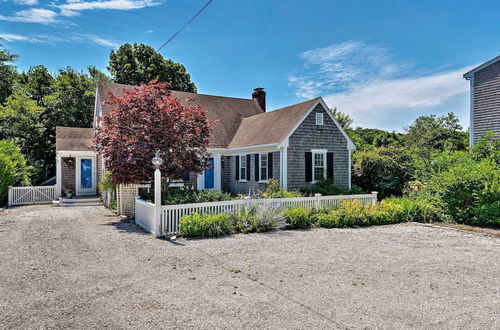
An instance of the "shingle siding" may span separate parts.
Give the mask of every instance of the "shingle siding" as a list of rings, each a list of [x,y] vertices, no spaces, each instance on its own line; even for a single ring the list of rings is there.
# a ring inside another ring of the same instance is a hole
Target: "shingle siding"
[[[473,122],[472,126],[473,130],[473,143],[477,142],[487,131],[493,131],[497,133],[496,138],[500,138],[500,61],[496,62],[474,73],[473,96]]]
[[[305,153],[311,151],[311,149],[325,149],[329,152],[333,152],[333,159],[334,165],[333,176],[334,184],[346,190],[349,186],[349,151],[347,148],[347,141],[341,132],[320,103],[315,108],[299,126],[295,132],[289,137],[288,160],[288,190],[296,190],[313,185],[306,181],[305,172]],[[323,113],[324,125],[320,126],[316,125],[316,113]]]
[[[267,188],[267,183],[258,183],[255,179],[255,153],[250,153],[250,176],[246,182],[241,182],[236,179],[236,172],[235,155],[225,156],[224,164],[222,168],[222,189],[233,194],[237,194],[254,195]],[[280,152],[272,152],[273,156],[273,178],[279,182],[280,167]]]
[[[64,190],[69,189],[71,189],[74,193],[76,190],[76,186],[75,179],[76,175],[75,164],[75,158],[73,157],[62,157],[61,162],[61,173],[62,181],[61,179],[62,194],[64,194]],[[72,160],[70,166],[70,160]]]

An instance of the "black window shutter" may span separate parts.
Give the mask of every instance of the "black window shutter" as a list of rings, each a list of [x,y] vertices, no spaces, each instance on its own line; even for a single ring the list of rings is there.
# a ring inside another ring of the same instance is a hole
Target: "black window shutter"
[[[268,153],[267,158],[268,156],[268,179],[269,179],[273,178],[273,153]]]
[[[183,173],[182,180],[184,181],[188,181],[189,179],[189,171],[185,170]]]
[[[307,182],[311,182],[312,180],[312,152],[305,152],[305,181]]]
[[[255,154],[255,181],[259,181],[259,154]]]
[[[251,171],[250,166],[250,161],[251,155],[249,154],[247,155],[246,156],[246,179],[249,181],[251,181],[250,175]]]
[[[332,152],[328,152],[327,155],[327,178],[333,180],[333,154]]]
[[[235,156],[235,179],[238,180],[239,180],[239,169],[240,171],[239,164],[239,156]]]

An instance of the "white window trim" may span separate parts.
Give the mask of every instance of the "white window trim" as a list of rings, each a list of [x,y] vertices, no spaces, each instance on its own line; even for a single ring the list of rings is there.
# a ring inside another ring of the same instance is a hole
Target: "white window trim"
[[[312,179],[314,179],[310,182],[313,184],[317,183],[317,180],[315,180],[315,167],[316,169],[315,162],[315,154],[322,154],[323,156],[323,166],[324,172],[323,170],[324,178],[327,178],[327,150],[325,149],[313,149],[311,150],[312,156]]]
[[[321,126],[325,125],[324,124],[324,117],[323,113],[316,113],[315,118],[316,125]]]
[[[247,170],[247,166],[248,168],[249,164],[247,164],[247,154],[240,154],[239,156],[238,154],[239,160],[239,177],[238,182],[246,182],[250,181],[248,179],[250,178],[246,178]],[[241,179],[242,169],[242,157],[245,161],[245,165],[247,165],[244,167],[245,171],[244,170],[246,179]]]
[[[268,156],[269,153],[260,153],[259,156],[259,178],[258,183],[268,183],[268,171],[269,167]],[[261,179],[262,169],[262,161],[263,157],[266,157],[266,179],[264,180]]]

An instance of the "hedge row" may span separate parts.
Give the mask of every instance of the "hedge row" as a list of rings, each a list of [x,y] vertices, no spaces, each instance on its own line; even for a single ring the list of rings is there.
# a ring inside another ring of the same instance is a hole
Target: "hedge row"
[[[265,206],[253,206],[233,214],[201,214],[195,213],[183,217],[180,222],[181,234],[186,237],[213,237],[229,235],[235,233],[264,232],[279,229],[306,229],[312,227],[335,228],[390,224],[408,221],[427,222],[442,220],[442,216],[437,208],[427,202],[405,198],[390,198],[374,205],[365,205],[358,201],[343,201],[336,209],[311,209],[300,207],[296,207],[281,211]]]

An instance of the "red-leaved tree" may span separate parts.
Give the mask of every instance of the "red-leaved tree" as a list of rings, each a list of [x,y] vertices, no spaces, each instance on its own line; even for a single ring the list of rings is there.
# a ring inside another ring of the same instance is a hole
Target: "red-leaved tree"
[[[151,162],[156,150],[160,150],[161,157],[165,160],[161,170],[168,179],[181,179],[185,170],[198,173],[208,167],[206,148],[209,142],[210,124],[202,107],[191,105],[187,99],[187,105],[182,105],[179,99],[172,96],[167,83],[158,83],[154,82],[143,84],[133,90],[123,90],[121,95],[114,95],[110,92],[110,98],[105,102],[112,105],[112,110],[99,117],[94,139],[96,151],[102,154],[105,158],[105,168],[110,171],[114,182],[120,184],[139,183],[152,180],[154,173],[154,167]]]

